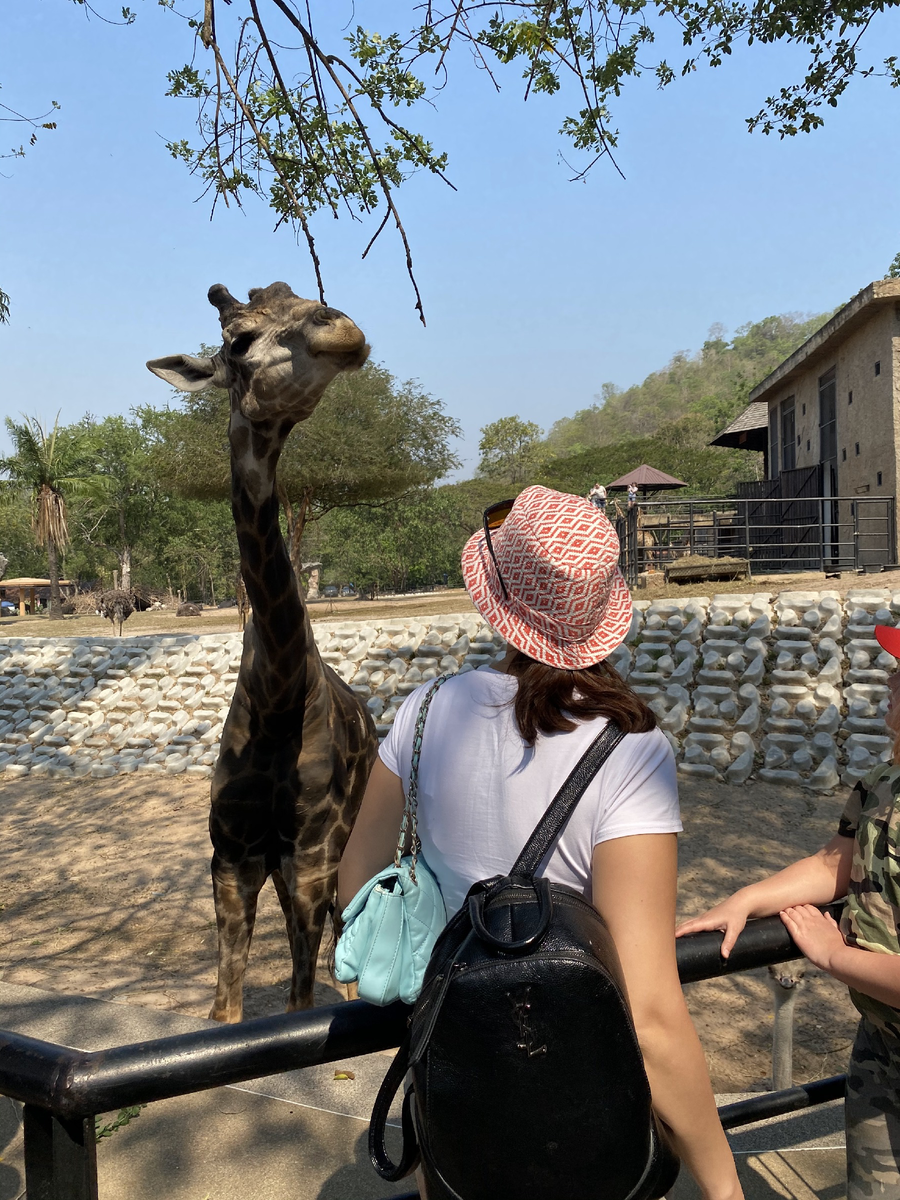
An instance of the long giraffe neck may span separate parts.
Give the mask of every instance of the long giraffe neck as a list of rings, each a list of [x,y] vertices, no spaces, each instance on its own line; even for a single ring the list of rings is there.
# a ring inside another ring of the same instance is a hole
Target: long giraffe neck
[[[275,487],[277,464],[292,422],[250,422],[241,412],[238,404],[233,403],[229,432],[232,473],[232,507],[240,552],[241,570],[253,613],[253,625],[257,646],[265,655],[267,667],[289,690],[306,689],[305,674],[314,644],[310,622],[279,526],[279,504]]]

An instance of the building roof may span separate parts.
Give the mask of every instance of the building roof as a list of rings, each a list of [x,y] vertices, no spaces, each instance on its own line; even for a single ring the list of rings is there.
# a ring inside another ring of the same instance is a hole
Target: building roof
[[[757,451],[766,449],[768,436],[768,404],[764,401],[754,401],[749,404],[728,427],[711,440],[708,445],[738,448]]]
[[[819,360],[831,355],[834,350],[849,334],[869,320],[878,309],[900,302],[900,279],[884,279],[871,283],[861,291],[749,393],[750,401],[768,402],[774,393],[813,366]]]
[[[684,482],[646,464],[642,465],[606,486],[608,490],[625,490],[631,483],[645,490],[659,490],[689,486]]]

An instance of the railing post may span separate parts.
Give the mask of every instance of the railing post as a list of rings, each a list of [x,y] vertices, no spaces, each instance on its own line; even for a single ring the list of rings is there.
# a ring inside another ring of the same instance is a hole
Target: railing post
[[[820,551],[821,569],[824,573],[826,569],[825,556],[825,498],[819,497],[819,511]]]
[[[743,501],[744,516],[745,536],[745,553],[747,564],[747,575],[748,579],[752,579],[751,548],[750,541],[749,502],[749,501]]]
[[[28,1200],[98,1200],[95,1118],[62,1119],[35,1105],[25,1105],[23,1115],[26,1188]]]
[[[859,539],[860,535],[859,522],[859,506],[858,501],[851,501],[851,508],[853,519],[853,541],[854,569],[860,570],[860,558]]]

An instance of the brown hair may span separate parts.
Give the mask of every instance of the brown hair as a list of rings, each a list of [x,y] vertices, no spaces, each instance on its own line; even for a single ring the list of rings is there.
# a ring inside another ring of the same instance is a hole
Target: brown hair
[[[567,732],[576,729],[577,721],[603,716],[615,721],[625,733],[647,732],[657,727],[654,714],[611,665],[604,661],[579,670],[566,670],[542,664],[518,650],[506,670],[519,681],[514,704],[514,715],[521,736],[529,746],[533,746],[539,733]]]

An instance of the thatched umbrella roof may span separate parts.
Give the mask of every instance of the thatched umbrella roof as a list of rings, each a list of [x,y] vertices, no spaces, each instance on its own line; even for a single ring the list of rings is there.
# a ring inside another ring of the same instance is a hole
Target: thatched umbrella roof
[[[20,578],[6,579],[0,580],[0,588],[21,587],[28,588],[47,587],[51,586],[51,579],[39,578],[22,577]],[[67,579],[59,579],[61,585],[69,586],[74,582]]]
[[[607,491],[616,490],[625,490],[634,483],[645,494],[649,491],[654,491],[676,489],[688,486],[688,484],[646,464],[641,464],[639,467],[607,485]]]

